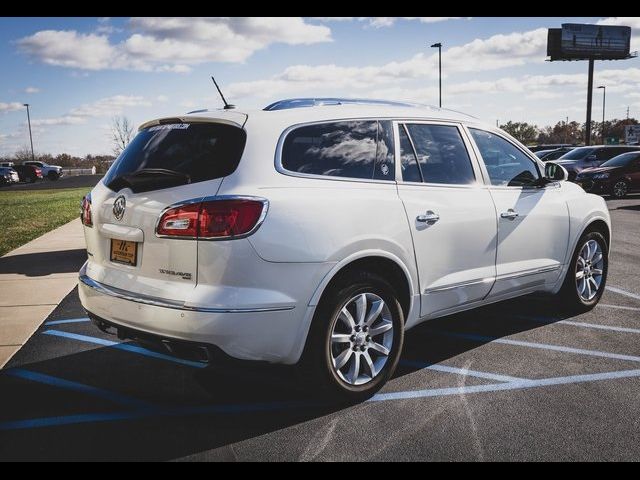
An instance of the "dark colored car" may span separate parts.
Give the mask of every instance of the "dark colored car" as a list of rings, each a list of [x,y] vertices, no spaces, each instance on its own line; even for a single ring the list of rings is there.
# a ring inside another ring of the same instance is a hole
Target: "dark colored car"
[[[568,172],[568,179],[574,182],[578,173],[587,168],[599,167],[605,162],[621,154],[629,152],[640,152],[640,146],[633,146],[626,145],[622,146],[588,146],[576,148],[560,157],[555,163],[562,165]]]
[[[640,152],[629,152],[615,157],[605,162],[599,167],[586,169],[579,173],[576,178],[576,183],[580,184],[584,190],[591,193],[608,194],[616,198],[623,198],[628,193],[634,191],[640,191]]]
[[[19,180],[22,182],[32,183],[43,178],[41,169],[37,167],[30,165],[16,165],[13,167],[15,171],[16,170],[19,176]]]
[[[546,150],[542,150],[535,152],[535,155],[541,160],[545,162],[552,161],[556,160],[568,152],[576,148],[577,147],[559,147],[561,148]]]
[[[555,150],[559,148],[575,148],[575,145],[567,144],[545,144],[541,145],[538,145],[526,147],[532,152],[535,153],[544,150]]]

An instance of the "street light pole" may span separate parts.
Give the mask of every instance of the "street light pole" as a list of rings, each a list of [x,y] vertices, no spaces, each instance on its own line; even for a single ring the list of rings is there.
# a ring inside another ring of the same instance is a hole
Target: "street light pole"
[[[438,48],[439,62],[439,108],[442,108],[442,68],[441,55],[442,43],[439,42],[431,45],[431,48]]]
[[[603,89],[603,97],[602,118],[602,126],[601,128],[602,142],[604,146],[605,140],[604,132],[605,126],[605,112],[606,92],[606,86],[600,86],[596,87],[599,89]]]
[[[31,127],[30,120],[30,115],[29,108],[30,104],[26,103],[22,105],[27,108],[28,124],[30,138],[32,161],[35,161],[34,151],[33,144]]]

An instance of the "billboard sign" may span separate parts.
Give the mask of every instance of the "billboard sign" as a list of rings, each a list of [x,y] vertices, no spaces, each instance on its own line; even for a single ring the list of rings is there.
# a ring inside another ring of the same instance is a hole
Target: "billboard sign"
[[[549,29],[548,54],[552,60],[607,59],[612,60],[629,58],[630,48],[631,28],[626,26],[582,24],[567,23],[562,24],[561,29]]]
[[[626,125],[625,128],[625,142],[628,144],[636,144],[640,143],[640,125]]]

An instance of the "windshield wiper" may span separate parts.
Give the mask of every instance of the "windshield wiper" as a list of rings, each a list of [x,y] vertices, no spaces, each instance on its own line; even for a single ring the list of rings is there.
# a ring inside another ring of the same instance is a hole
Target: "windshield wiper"
[[[164,188],[191,183],[191,178],[188,174],[172,170],[159,168],[144,168],[134,172],[123,174],[116,177],[106,186],[114,191],[118,191],[125,187],[131,188],[133,192],[145,191],[150,186],[158,188]]]

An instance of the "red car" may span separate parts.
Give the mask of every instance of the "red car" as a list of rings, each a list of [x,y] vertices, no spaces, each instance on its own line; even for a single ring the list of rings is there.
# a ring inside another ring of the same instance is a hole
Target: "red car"
[[[605,162],[599,167],[582,170],[576,177],[576,183],[580,184],[585,191],[593,193],[609,194],[616,198],[623,198],[628,193],[635,191],[640,191],[640,152],[629,152],[617,156]]]

